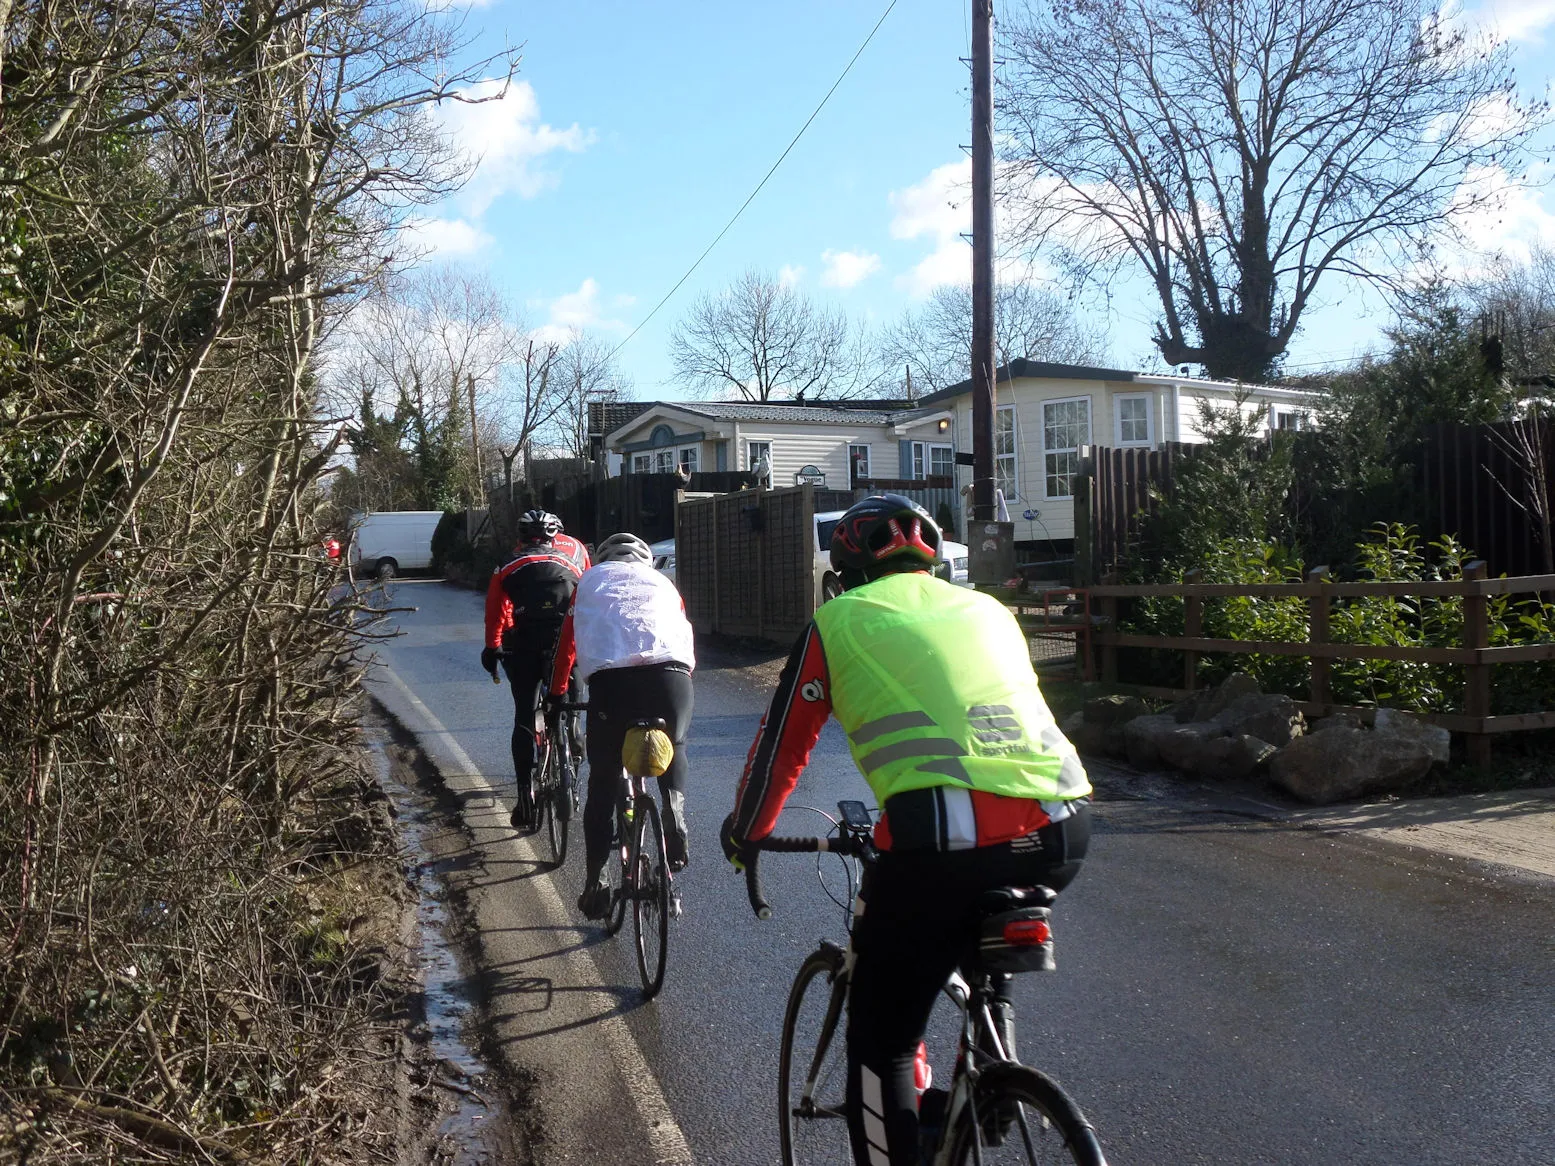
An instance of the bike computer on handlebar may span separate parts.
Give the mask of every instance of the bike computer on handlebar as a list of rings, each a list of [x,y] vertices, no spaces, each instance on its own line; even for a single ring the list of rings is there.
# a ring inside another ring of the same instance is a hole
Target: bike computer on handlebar
[[[873,824],[869,811],[863,802],[855,800],[843,800],[838,802],[838,809],[846,826],[859,829],[870,829]]]

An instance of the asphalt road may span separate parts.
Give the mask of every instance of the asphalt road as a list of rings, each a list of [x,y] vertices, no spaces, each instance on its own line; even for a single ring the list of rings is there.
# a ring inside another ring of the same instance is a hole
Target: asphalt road
[[[1497,868],[1305,828],[1248,803],[1203,797],[1171,783],[1103,773],[1091,857],[1055,914],[1060,971],[1020,981],[1022,1056],[1060,1079],[1094,1120],[1112,1163],[1554,1163],[1555,1150],[1555,883]],[[777,917],[758,924],[715,842],[776,668],[709,652],[697,673],[688,798],[693,863],[679,881],[687,913],[672,926],[667,984],[657,1001],[641,1002],[629,930],[610,940],[576,916],[581,847],[559,874],[540,873],[532,851],[509,831],[511,697],[479,671],[480,597],[435,583],[399,582],[393,590],[402,636],[382,643],[374,691],[419,736],[462,805],[476,848],[470,870],[497,1050],[536,1083],[546,1161],[763,1163],[777,1161],[774,1086],[782,1008],[792,973],[820,936],[842,939],[842,912],[825,897],[812,857],[769,856],[765,876]],[[834,724],[823,737],[793,802],[826,808],[865,791]],[[783,832],[806,833],[804,812],[790,810]]]

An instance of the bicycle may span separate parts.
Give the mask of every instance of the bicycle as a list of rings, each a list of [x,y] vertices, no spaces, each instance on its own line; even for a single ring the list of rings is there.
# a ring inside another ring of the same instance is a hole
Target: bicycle
[[[1095,1130],[1063,1088],[1049,1076],[1014,1059],[992,1014],[998,975],[1054,968],[1049,910],[1057,894],[1048,888],[1001,888],[983,896],[980,950],[971,964],[952,974],[944,989],[961,1014],[961,1031],[949,1090],[924,1092],[925,1161],[941,1166],[1003,1162],[1068,1162],[1084,1166],[1107,1166]],[[784,1166],[850,1161],[845,1102],[846,1066],[838,1029],[844,1015],[852,962],[852,913],[848,913],[849,947],[825,941],[803,962],[791,988],[784,1015],[778,1072],[780,1139]],[[772,911],[762,891],[757,861],[760,851],[833,853],[843,857],[852,901],[862,880],[849,858],[867,870],[877,859],[869,814],[860,803],[838,803],[842,820],[831,837],[769,837],[753,844],[746,868],[748,897],[758,918],[769,919]],[[929,1099],[943,1102],[942,1112],[930,1113]]]
[[[659,810],[647,782],[659,774],[629,772],[623,767],[627,787],[616,806],[614,852],[616,861],[607,860],[603,875],[611,893],[611,906],[606,918],[606,934],[616,935],[623,926],[628,902],[632,906],[638,966],[646,998],[653,998],[662,986],[666,964],[669,920],[681,914],[681,903],[674,890]],[[636,720],[629,729],[668,734],[665,720]]]

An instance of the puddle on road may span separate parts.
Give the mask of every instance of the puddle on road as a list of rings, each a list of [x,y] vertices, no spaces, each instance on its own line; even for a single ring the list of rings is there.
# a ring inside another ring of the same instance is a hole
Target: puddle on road
[[[476,989],[472,975],[459,950],[457,925],[450,912],[444,876],[452,860],[435,858],[434,836],[448,828],[446,813],[434,795],[412,783],[415,779],[389,756],[391,730],[385,724],[381,733],[371,734],[379,779],[394,808],[409,880],[418,897],[416,916],[420,942],[416,962],[423,984],[422,1015],[408,1035],[427,1052],[412,1073],[411,1089],[443,1096],[430,1098],[439,1117],[436,1133],[425,1138],[429,1166],[491,1166],[516,1160],[501,1082],[475,1048],[479,1040]]]

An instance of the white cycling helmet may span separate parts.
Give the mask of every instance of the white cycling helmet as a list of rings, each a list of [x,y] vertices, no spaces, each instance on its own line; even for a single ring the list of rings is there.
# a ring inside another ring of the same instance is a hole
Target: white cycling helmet
[[[653,558],[651,550],[643,540],[634,534],[624,532],[611,535],[598,546],[595,553],[595,562],[636,562],[651,566]]]

